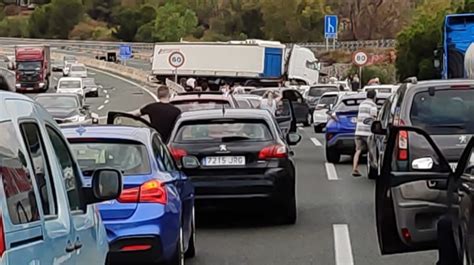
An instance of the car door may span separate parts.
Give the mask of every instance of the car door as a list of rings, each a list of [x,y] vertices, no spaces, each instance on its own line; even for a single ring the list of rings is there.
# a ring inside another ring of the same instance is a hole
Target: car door
[[[286,140],[286,138],[287,134],[291,132],[296,132],[297,128],[296,123],[297,123],[294,109],[292,104],[290,100],[284,99],[277,110],[276,113],[275,117],[278,125],[282,133]]]
[[[138,117],[128,113],[109,111],[107,117],[107,124],[124,125],[136,126],[141,127],[153,128],[153,127],[150,122],[144,119],[145,118]]]
[[[446,212],[448,208],[447,190],[448,179],[453,173],[446,159],[429,135],[421,129],[412,127],[389,127],[387,141],[381,175],[377,180],[375,189],[376,221],[379,246],[382,254],[391,254],[424,250],[437,248],[437,227],[438,221]],[[408,172],[403,170],[399,170],[400,166],[396,163],[397,149],[400,143],[396,139],[401,135],[416,135],[420,138],[426,139],[424,145],[432,147],[432,152],[428,153],[426,157],[414,160],[412,166],[413,170]],[[382,131],[373,130],[378,133],[386,133]]]
[[[62,135],[55,127],[47,125],[46,130],[54,150],[56,160],[61,170],[61,174],[67,194],[67,198],[75,232],[75,236],[73,244],[77,261],[83,264],[101,264],[105,263],[106,253],[108,249],[107,242],[101,241],[104,237],[97,235],[102,232],[97,227],[97,216],[93,206],[86,205],[82,191],[82,176],[68,145],[66,141]]]
[[[303,122],[307,120],[307,116],[309,113],[309,109],[305,101],[299,92],[292,90],[285,90],[283,93],[283,97],[284,99],[288,99],[292,103],[297,121],[298,122]]]

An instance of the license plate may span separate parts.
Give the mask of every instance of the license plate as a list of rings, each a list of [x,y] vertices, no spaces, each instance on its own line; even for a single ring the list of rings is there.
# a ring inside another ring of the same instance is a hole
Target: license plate
[[[351,120],[352,123],[357,123],[357,118],[356,117],[352,117]]]
[[[34,90],[34,88],[32,87],[27,87],[27,90],[30,91]]]
[[[453,171],[455,171],[457,167],[457,163],[449,163],[449,164],[451,167]]]
[[[205,157],[203,165],[207,166],[228,166],[245,165],[245,156],[214,156],[210,157]]]

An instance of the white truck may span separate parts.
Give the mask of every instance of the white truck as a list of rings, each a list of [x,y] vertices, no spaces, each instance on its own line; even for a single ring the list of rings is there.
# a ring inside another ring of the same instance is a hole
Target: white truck
[[[288,48],[280,42],[256,40],[247,40],[243,41],[215,42],[196,42],[162,43],[155,44],[152,62],[152,77],[163,83],[167,79],[174,79],[176,71],[179,78],[204,78],[209,81],[218,80],[226,80],[236,82],[248,86],[258,86],[262,83],[289,81],[293,81],[300,85],[310,85],[318,83],[319,77],[320,64],[311,50],[294,44]],[[177,52],[181,53],[185,60],[179,68],[175,68],[170,61],[170,55]]]

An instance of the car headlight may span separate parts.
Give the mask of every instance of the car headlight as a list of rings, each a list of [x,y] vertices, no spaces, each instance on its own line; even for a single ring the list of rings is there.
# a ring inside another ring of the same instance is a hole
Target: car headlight
[[[39,82],[39,87],[42,88],[45,86],[45,83],[41,82],[40,84]]]

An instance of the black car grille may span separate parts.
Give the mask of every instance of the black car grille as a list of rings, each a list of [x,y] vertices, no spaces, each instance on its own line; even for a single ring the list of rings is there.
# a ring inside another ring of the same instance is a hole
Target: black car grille
[[[21,74],[20,77],[20,82],[34,82],[39,81],[39,74]]]

